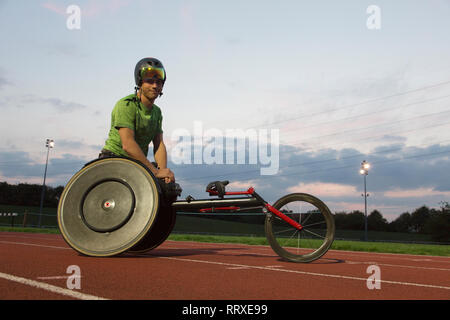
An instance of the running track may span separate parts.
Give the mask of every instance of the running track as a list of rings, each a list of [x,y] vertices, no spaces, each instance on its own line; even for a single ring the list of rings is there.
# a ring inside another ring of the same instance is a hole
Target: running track
[[[81,256],[69,247],[60,235],[0,232],[0,300],[108,299],[161,300],[320,300],[348,299],[369,300],[425,299],[450,300],[450,257],[444,257],[339,251],[330,250],[324,257],[310,264],[299,264],[282,261],[268,246],[253,246],[237,244],[220,244],[189,242],[167,241],[155,250],[138,256],[127,254],[110,258],[97,258]],[[74,264],[80,268],[80,289],[67,289],[68,277],[67,268]],[[367,268],[372,265],[378,266],[380,271],[380,289],[368,289],[367,280],[374,272],[368,273]]]

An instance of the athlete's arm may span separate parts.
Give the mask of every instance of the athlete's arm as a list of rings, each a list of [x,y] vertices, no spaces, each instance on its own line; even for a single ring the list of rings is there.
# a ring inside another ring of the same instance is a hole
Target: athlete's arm
[[[161,133],[157,134],[153,140],[153,146],[154,156],[155,160],[160,168],[167,168],[167,152],[166,147],[163,140],[163,134]]]
[[[157,178],[168,178],[173,181],[174,177],[173,174],[169,169],[165,168],[163,169],[159,169],[155,168],[147,158],[135,140],[134,135],[134,131],[128,128],[123,127],[118,129],[122,144],[123,149],[130,157],[139,161],[146,165]]]
[[[165,169],[169,170],[171,169],[167,169],[167,152],[166,147],[163,140],[163,133],[158,133],[153,140],[154,149],[154,158],[158,165],[160,170]],[[173,173],[170,171],[171,172],[171,176],[167,178],[165,178],[165,182],[167,183],[172,182],[170,181],[175,182],[175,178]]]
[[[175,178],[173,172],[168,169],[167,166],[167,152],[165,144],[163,138],[163,133],[158,133],[153,140],[154,150],[154,157],[160,169],[160,170],[165,169],[170,171],[170,175],[169,177],[165,179],[166,183],[173,182],[175,182]]]

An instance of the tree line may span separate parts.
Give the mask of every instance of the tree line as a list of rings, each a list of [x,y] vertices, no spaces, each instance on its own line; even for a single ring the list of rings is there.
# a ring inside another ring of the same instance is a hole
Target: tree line
[[[378,210],[374,210],[367,216],[367,225],[368,230],[375,231],[414,233],[429,234],[434,241],[443,242],[450,242],[450,203],[443,200],[440,204],[440,209],[429,208],[425,205],[416,209],[411,213],[405,212],[398,216],[395,220],[388,222]],[[365,218],[363,212],[357,210],[349,213],[339,212],[334,214],[336,228],[346,230],[360,230],[364,228]]]
[[[15,185],[11,185],[6,182],[0,182],[0,204],[6,205],[29,206],[40,206],[42,187],[42,185],[34,184],[22,183]],[[44,198],[44,207],[49,207],[53,208],[57,207],[60,195],[61,195],[64,188],[63,186],[54,187],[46,186]]]

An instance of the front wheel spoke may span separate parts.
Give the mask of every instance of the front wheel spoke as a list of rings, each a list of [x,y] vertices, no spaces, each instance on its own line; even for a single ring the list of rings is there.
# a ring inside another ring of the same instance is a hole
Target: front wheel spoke
[[[287,232],[292,232],[293,230],[293,228],[288,228],[290,229],[286,229],[279,231],[273,233],[275,234],[279,234]],[[299,230],[294,229],[296,230],[295,231],[294,234]]]
[[[325,239],[325,236],[320,235],[316,233],[306,229],[303,229],[301,230],[311,234],[323,239]]]
[[[327,222],[324,220],[319,222],[318,222],[307,225],[302,225],[304,228],[320,224],[323,224]]]
[[[312,215],[311,213],[303,222],[304,225]]]
[[[292,239],[298,232],[298,230],[296,230],[291,236],[289,239]]]

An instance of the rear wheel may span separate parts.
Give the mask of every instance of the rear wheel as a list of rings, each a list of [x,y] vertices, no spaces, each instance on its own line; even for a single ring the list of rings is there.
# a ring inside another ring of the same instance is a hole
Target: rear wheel
[[[267,216],[265,222],[265,232],[269,243],[274,251],[281,257],[289,261],[306,263],[316,260],[325,254],[331,246],[334,239],[335,228],[333,216],[327,206],[319,199],[311,195],[302,193],[288,194],[280,199],[272,206],[304,227],[302,230],[298,230],[271,212]]]
[[[174,227],[176,220],[176,214],[175,209],[170,206],[161,203],[161,206],[158,214],[155,220],[151,230],[147,234],[139,243],[128,250],[128,252],[137,253],[143,253],[154,249],[164,242],[168,237],[172,231]]]
[[[106,158],[92,161],[73,176],[66,186],[60,198],[57,215],[59,228],[64,239],[72,248],[82,254],[90,256],[112,256],[124,252],[140,242],[152,228],[160,207],[160,191],[151,172],[137,161],[123,158]]]

